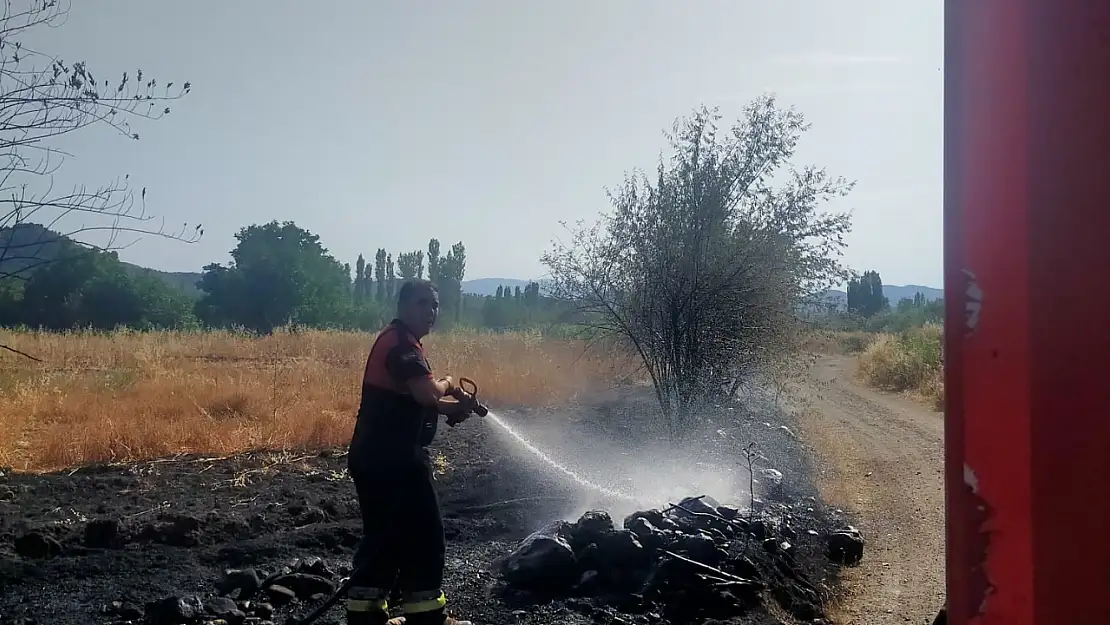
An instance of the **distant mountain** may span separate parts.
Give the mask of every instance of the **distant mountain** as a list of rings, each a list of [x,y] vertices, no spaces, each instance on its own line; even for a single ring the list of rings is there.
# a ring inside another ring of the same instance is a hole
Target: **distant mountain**
[[[27,278],[34,269],[55,259],[63,252],[67,237],[38,224],[23,223],[8,227],[0,228],[0,250],[3,254],[0,258],[0,277],[11,277]],[[145,275],[160,279],[192,296],[199,296],[199,290],[196,285],[202,274],[195,272],[165,272],[136,265],[121,261],[127,272],[134,276]]]
[[[25,279],[39,266],[53,260],[63,252],[66,238],[38,224],[26,223],[0,229],[0,277],[16,277]]]
[[[483,296],[491,296],[496,294],[498,287],[507,286],[513,289],[519,287],[523,290],[530,281],[526,280],[507,278],[479,278],[471,280],[464,280],[462,283],[462,289],[464,293]]]
[[[913,299],[917,293],[921,293],[926,300],[932,300],[943,299],[945,292],[941,289],[919,285],[907,285],[903,286],[889,285],[884,285],[883,292],[892,306],[897,304],[897,302],[904,298]]]

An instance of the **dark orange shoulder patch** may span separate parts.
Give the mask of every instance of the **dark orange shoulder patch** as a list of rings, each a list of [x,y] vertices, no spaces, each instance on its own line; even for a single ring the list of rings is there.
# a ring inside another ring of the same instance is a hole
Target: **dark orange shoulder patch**
[[[404,394],[408,393],[407,388],[397,382],[390,376],[386,367],[386,359],[388,352],[397,345],[410,342],[410,336],[392,324],[379,332],[372,346],[365,365],[363,380],[363,386],[371,386]],[[415,344],[419,349],[419,343]]]

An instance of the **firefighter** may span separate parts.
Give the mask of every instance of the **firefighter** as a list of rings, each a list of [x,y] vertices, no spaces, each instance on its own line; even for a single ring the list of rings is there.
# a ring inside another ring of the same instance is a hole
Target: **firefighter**
[[[465,398],[450,376],[435,379],[420,342],[432,329],[440,310],[436,285],[426,280],[405,281],[398,294],[396,317],[377,335],[367,359],[362,386],[362,398],[349,450],[348,468],[354,482],[360,506],[364,536],[355,557],[352,583],[347,595],[348,625],[382,625],[401,621],[389,621],[387,599],[395,584],[400,593],[405,625],[469,625],[446,615],[446,600],[441,587],[445,560],[445,538],[427,445],[434,439],[441,413],[453,424],[467,419],[466,403],[447,399],[451,394]]]

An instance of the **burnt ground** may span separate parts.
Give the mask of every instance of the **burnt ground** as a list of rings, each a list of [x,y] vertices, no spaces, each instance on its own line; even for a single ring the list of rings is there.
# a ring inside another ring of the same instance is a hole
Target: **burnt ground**
[[[324,452],[258,452],[227,458],[185,457],[79,469],[46,475],[13,474],[5,469],[0,476],[0,624],[122,623],[125,618],[106,609],[113,601],[142,605],[167,597],[214,597],[214,583],[226,569],[255,568],[262,575],[277,573],[296,560],[321,559],[337,580],[346,573],[359,537],[358,509],[342,449]],[[438,478],[448,540],[448,562],[445,586],[452,611],[479,624],[524,623],[660,623],[668,620],[659,614],[617,615],[618,610],[584,599],[506,600],[493,565],[527,535],[551,519],[573,517],[582,507],[581,487],[542,467],[523,449],[507,442],[492,425],[474,419],[454,429],[443,427],[433,447],[447,459],[446,471]],[[727,418],[705,426],[710,435],[693,446],[708,459],[737,466],[747,464],[741,449],[754,442],[758,497],[754,504],[766,514],[792,519],[797,567],[825,600],[837,592],[836,567],[825,555],[824,532],[846,521],[817,501],[811,466],[788,418],[773,409],[753,409],[749,400],[723,412]],[[642,390],[611,393],[570,411],[504,411],[512,423],[557,425],[589,442],[608,441],[610,455],[657,445],[662,433],[650,425],[651,403]],[[762,606],[730,622],[764,624],[797,622],[770,596]],[[274,622],[310,611],[314,602],[296,600],[273,617]],[[317,622],[343,623],[342,607],[336,607]],[[765,468],[781,472],[779,480]]]

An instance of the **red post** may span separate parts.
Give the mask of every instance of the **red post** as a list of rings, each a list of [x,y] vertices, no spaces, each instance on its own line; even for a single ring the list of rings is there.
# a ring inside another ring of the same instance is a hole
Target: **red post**
[[[1101,598],[1110,586],[1110,319],[1110,2],[1087,0],[946,0],[945,85],[946,496],[949,623],[1015,625],[1109,623]]]

